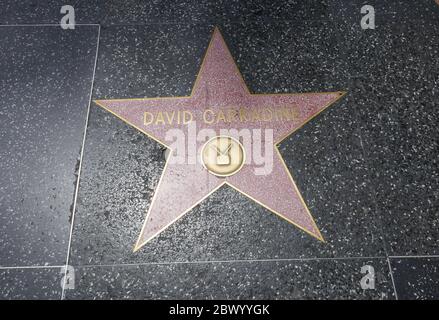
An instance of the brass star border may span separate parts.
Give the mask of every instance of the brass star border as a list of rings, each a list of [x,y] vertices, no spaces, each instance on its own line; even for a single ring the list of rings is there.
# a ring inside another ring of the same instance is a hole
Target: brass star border
[[[300,202],[304,212],[296,217],[290,217],[284,213],[280,213],[244,190],[226,179],[222,179],[200,198],[182,211],[165,218],[165,222],[161,222],[159,215],[153,219],[150,217],[165,176],[169,167],[169,156],[167,159],[160,178],[151,201],[150,206],[139,236],[134,248],[134,253],[142,247],[224,185],[228,185],[278,216],[282,218],[324,243],[324,240],[309,210],[296,185],[292,176],[279,152],[278,145],[284,140],[346,94],[344,91],[330,92],[308,93],[281,93],[263,94],[250,92],[218,28],[216,26],[203,59],[192,90],[190,96],[122,99],[100,100],[94,100],[95,103],[128,124],[169,149],[171,154],[173,151],[163,140],[160,135],[149,132],[136,120],[140,112],[150,110],[146,105],[153,103],[169,106],[175,101],[179,103],[196,98],[195,96],[203,94],[202,89],[207,87],[211,79],[218,80],[222,69],[215,69],[217,61],[224,61],[226,73],[228,67],[234,69],[234,74],[229,69],[230,86],[226,86],[229,90],[242,91],[250,97],[264,97],[276,99],[286,98],[304,101],[310,105],[314,102],[315,106],[308,112],[300,123],[274,141],[274,157],[278,157],[280,164],[286,173],[291,184],[294,189],[294,201]],[[297,219],[308,219],[308,227],[296,221]],[[217,90],[226,97],[227,92],[213,86],[213,90]],[[210,74],[209,68],[217,70],[216,74]],[[158,225],[149,230],[152,221]],[[216,52],[221,50],[221,55]],[[305,213],[309,217],[304,217]]]

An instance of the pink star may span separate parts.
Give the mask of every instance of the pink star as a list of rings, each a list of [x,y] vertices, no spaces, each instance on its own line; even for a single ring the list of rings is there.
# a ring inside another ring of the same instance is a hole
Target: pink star
[[[191,94],[187,97],[168,97],[133,99],[97,100],[97,104],[160,143],[169,148],[166,142],[166,133],[171,129],[180,129],[187,132],[187,124],[181,120],[181,112],[190,110],[199,130],[209,128],[217,132],[221,129],[273,129],[273,169],[265,175],[255,175],[255,164],[247,163],[237,173],[227,177],[219,177],[209,173],[200,162],[180,164],[171,163],[168,158],[148,211],[143,227],[134,249],[136,251],[176,221],[224,184],[228,185],[319,240],[324,241],[277,147],[280,142],[342,96],[343,92],[288,94],[253,94],[249,92],[219,30],[215,29]],[[221,110],[237,108],[259,112],[269,109],[274,110],[287,107],[295,115],[288,122],[254,118],[248,121],[224,119],[215,121],[215,115]],[[162,113],[163,119],[146,119],[145,112],[149,115]],[[196,141],[196,150],[200,150],[204,142]],[[251,153],[251,146],[244,145],[245,153]],[[206,110],[210,110],[208,121],[202,121],[206,115]]]

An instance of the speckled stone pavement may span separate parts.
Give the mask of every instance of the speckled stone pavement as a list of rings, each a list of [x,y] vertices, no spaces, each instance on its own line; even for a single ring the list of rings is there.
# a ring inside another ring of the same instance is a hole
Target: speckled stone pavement
[[[64,30],[59,27],[61,1],[4,1],[0,14],[0,146],[0,299],[397,299],[439,299],[439,107],[439,5],[433,0],[366,1],[376,9],[376,30],[362,30],[360,26],[362,1],[323,0],[295,1],[128,1],[78,0],[72,4],[76,10],[76,29]],[[316,240],[228,186],[224,186],[134,254],[132,248],[139,233],[165,163],[164,147],[93,103],[95,99],[189,96],[214,27],[218,25],[249,89],[255,93],[287,93],[344,91],[348,94],[281,143],[279,149],[326,242]],[[374,267],[375,288],[362,288],[363,266]],[[65,264],[73,267],[74,280],[63,282]]]

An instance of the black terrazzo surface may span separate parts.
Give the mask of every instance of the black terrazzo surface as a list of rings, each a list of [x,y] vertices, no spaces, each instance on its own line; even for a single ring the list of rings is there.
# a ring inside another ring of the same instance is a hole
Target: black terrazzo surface
[[[358,21],[361,17],[360,9],[363,5],[368,4],[374,6],[378,18],[376,22],[391,20],[405,22],[410,19],[422,19],[428,21],[436,21],[439,10],[434,0],[390,0],[386,1],[376,0],[353,0],[349,1],[341,0],[274,0],[270,1],[258,0],[243,1],[235,0],[221,0],[217,1],[203,0],[155,0],[149,1],[127,0],[77,0],[67,3],[75,7],[76,23],[98,23],[105,26],[111,25],[142,24],[197,23],[222,23],[227,22],[281,20],[279,21],[328,20],[339,24],[348,21]],[[0,23],[7,24],[58,23],[61,18],[60,9],[67,2],[60,0],[47,0],[43,2],[36,0],[25,0],[21,1],[5,0],[0,15]]]
[[[21,268],[17,269],[0,269],[0,295],[2,300],[6,299],[10,300],[14,300],[18,299],[23,300],[59,300],[61,296],[61,282],[62,276],[60,268]]]
[[[433,1],[368,1],[376,10],[376,30],[361,30],[360,23],[362,1],[188,1],[181,3],[169,1],[75,1],[76,22],[97,24],[68,30],[40,25],[59,23],[61,1],[42,2],[30,1],[5,1],[0,17],[2,46],[0,57],[2,103],[0,103],[1,160],[0,207],[0,299],[59,299],[61,295],[61,266],[65,263],[69,243],[71,216],[81,149],[84,153],[69,258],[76,271],[75,289],[65,290],[65,299],[215,299],[395,299],[438,299],[437,264],[439,229],[437,98],[438,94],[439,6]],[[320,243],[228,187],[223,187],[134,255],[132,250],[165,162],[161,146],[92,103],[84,146],[82,141],[93,79],[92,99],[189,95],[214,25],[219,26],[250,90],[257,93],[347,91],[345,96],[281,144],[281,152],[327,243]],[[378,285],[372,290],[360,289],[361,269],[365,264],[374,266]],[[96,72],[93,78],[98,29],[101,33]],[[16,24],[37,24],[25,28]]]
[[[67,291],[67,299],[393,299],[393,290],[389,272],[386,261],[382,259],[371,260],[361,259],[359,260],[282,261],[215,263],[178,264],[166,265],[145,265],[116,267],[90,267],[77,269],[77,289]],[[363,276],[360,269],[364,265],[373,266],[376,274],[375,289],[362,289],[360,282]]]
[[[0,27],[1,46],[8,49],[0,52],[1,87],[0,118],[1,155],[0,169],[2,173],[0,189],[0,267],[60,265],[65,263],[69,235],[70,221],[76,178],[76,172],[80,155],[94,66],[98,28],[89,26],[81,26],[70,32],[65,32],[57,27]]]
[[[391,260],[391,264],[393,269],[395,279],[395,283],[397,290],[399,299],[410,300],[415,300],[430,299],[437,300],[439,297],[439,258],[413,258],[396,258]]]

